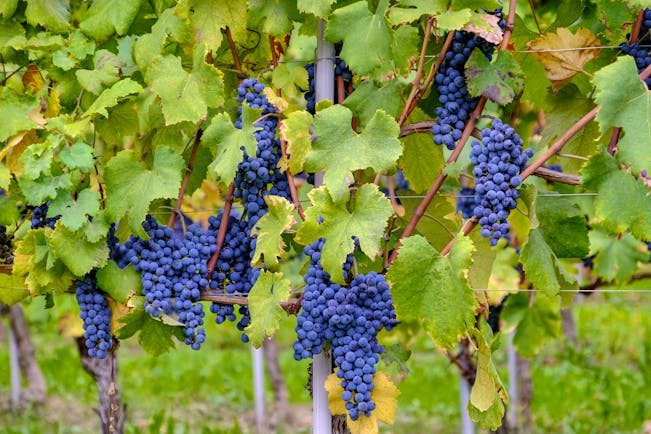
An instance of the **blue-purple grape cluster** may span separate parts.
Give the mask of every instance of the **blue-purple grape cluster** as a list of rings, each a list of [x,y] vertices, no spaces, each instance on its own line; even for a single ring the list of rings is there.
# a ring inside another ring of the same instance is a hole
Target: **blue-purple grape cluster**
[[[334,89],[334,103],[337,104],[344,102],[339,100],[339,96],[337,90],[337,77],[342,77],[346,91],[344,96],[348,96],[348,87],[352,80],[353,75],[343,59],[339,58],[343,44],[338,42],[335,46],[335,56],[334,69],[335,77],[333,85]],[[316,102],[315,99],[315,63],[310,63],[305,66],[308,76],[309,89],[305,92],[306,108],[305,110],[314,115]]]
[[[380,354],[384,352],[384,348],[378,343],[377,335],[383,327],[390,330],[397,325],[396,317],[389,286],[383,275],[372,272],[365,275],[358,275],[352,281],[349,288],[341,286],[335,294],[334,300],[329,302],[325,314],[328,319],[329,331],[326,336],[331,334],[334,363],[338,368],[337,373],[343,388],[342,399],[346,402],[345,406],[352,420],[356,420],[362,415],[368,417],[375,408],[375,404],[371,398],[371,394],[374,388],[373,379]]]
[[[644,13],[637,43],[632,43],[624,42],[620,44],[620,49],[624,54],[632,56],[635,60],[639,74],[651,63],[651,35],[649,31],[651,28],[651,9],[645,8]],[[651,76],[645,80],[646,85],[651,88]]]
[[[258,129],[253,133],[257,142],[256,156],[249,156],[245,151],[243,161],[239,164],[234,183],[234,197],[242,200],[244,211],[243,219],[229,219],[229,226],[223,250],[220,252],[219,261],[211,278],[211,289],[220,288],[229,294],[246,296],[257,279],[259,271],[249,265],[255,250],[256,238],[250,235],[259,220],[268,210],[264,199],[265,195],[276,195],[289,199],[290,193],[287,177],[278,167],[282,154],[279,140],[276,136],[278,120],[274,114],[276,109],[263,93],[265,85],[252,78],[244,79],[238,88],[238,100],[241,104],[245,102],[251,107],[262,111],[260,120],[254,124]],[[216,303],[211,306],[211,311],[216,314],[216,321],[220,323],[235,318],[233,307]],[[237,325],[242,332],[250,322],[248,307],[242,304],[239,308],[241,317]],[[221,216],[211,219],[210,225],[215,232],[219,230]],[[242,128],[241,109],[240,105],[240,116],[234,125],[238,128]],[[242,341],[248,342],[247,334],[242,334]]]
[[[122,247],[122,256],[140,272],[145,299],[145,311],[154,317],[164,314],[169,315],[174,314],[178,316],[177,320],[184,325],[185,343],[197,351],[205,340],[205,331],[202,327],[204,314],[203,307],[199,301],[202,290],[208,286],[207,273],[207,263],[216,248],[216,235],[211,229],[205,230],[198,223],[188,226],[185,235],[179,236],[168,227],[159,225],[153,217],[148,216],[142,226],[150,238],[146,240],[132,236]],[[125,265],[127,261],[123,261],[118,265]]]
[[[50,203],[49,201],[39,206],[27,206],[27,210],[31,210],[31,228],[36,229],[44,227],[54,228],[57,220],[62,216],[58,215],[53,217],[47,217],[48,212]]]
[[[473,212],[482,227],[480,231],[481,235],[489,239],[490,245],[496,245],[500,238],[508,238],[510,226],[507,221],[510,211],[516,207],[516,201],[519,196],[517,188],[522,182],[520,175],[521,171],[527,166],[527,161],[534,153],[529,149],[522,151],[523,142],[512,127],[505,125],[498,119],[494,119],[490,128],[482,129],[482,143],[473,140],[470,161],[474,165],[473,172],[475,179],[475,200],[477,204]]]
[[[436,108],[436,113],[438,117],[437,123],[432,127],[433,140],[436,145],[444,145],[452,151],[456,146],[457,141],[461,138],[467,119],[478,103],[479,98],[473,97],[468,92],[464,69],[465,65],[474,49],[479,47],[489,60],[495,47],[482,38],[472,33],[464,31],[456,31],[453,41],[435,77],[435,82],[439,96],[439,102],[441,106]],[[504,27],[501,8],[492,13],[502,19],[499,26]]]
[[[80,308],[80,317],[83,321],[84,339],[88,354],[91,357],[103,359],[107,357],[109,352],[113,347],[111,331],[111,312],[106,299],[97,286],[95,272],[93,271],[85,276],[83,279],[75,282],[76,295],[76,299]]]
[[[299,360],[311,357],[322,352],[322,347],[327,341],[331,342],[333,358],[343,389],[342,398],[351,419],[356,420],[362,415],[369,416],[376,406],[370,397],[374,387],[373,380],[380,354],[385,350],[378,342],[377,335],[382,328],[392,329],[397,323],[389,286],[383,276],[373,272],[355,277],[348,287],[333,283],[321,265],[321,252],[325,241],[321,239],[305,248],[304,253],[309,259],[308,271],[304,277],[306,283],[301,311],[298,316],[296,329],[297,339],[293,346],[295,359]],[[352,263],[352,254],[343,265],[344,277],[349,274]]]
[[[465,219],[471,218],[474,214],[474,210],[477,204],[475,197],[475,189],[468,187],[463,187],[460,191],[457,197],[456,206],[456,211],[462,213],[462,217]]]

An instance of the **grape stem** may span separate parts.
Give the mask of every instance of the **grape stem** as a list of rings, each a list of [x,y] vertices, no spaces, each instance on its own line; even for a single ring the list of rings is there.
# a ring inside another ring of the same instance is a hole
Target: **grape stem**
[[[217,236],[216,243],[217,248],[209,260],[207,266],[207,275],[206,279],[210,281],[213,272],[225,240],[229,220],[233,202],[234,190],[234,183],[231,183],[228,190],[223,211],[219,229]]]
[[[431,15],[428,19],[423,42],[417,68],[417,72],[413,82],[411,91],[398,121],[399,126],[403,125],[422,97],[422,96],[433,80],[435,75],[445,58],[445,54],[449,48],[454,37],[454,32],[449,33],[437,59],[424,82],[422,82],[423,76],[423,69],[426,56],[426,52],[432,30],[436,20]]]
[[[190,177],[193,171],[197,154],[203,132],[202,128],[198,128],[195,137],[191,153],[181,186],[174,209],[172,211],[167,226],[172,229],[175,223],[177,215],[181,214],[181,207]]]
[[[521,175],[523,181],[543,165],[554,155],[558,152],[568,143],[570,139],[590,122],[594,119],[596,115],[602,106],[597,105],[568,129],[564,135],[556,142],[540,157],[524,170]],[[473,218],[466,221],[461,230],[462,235],[466,235],[477,225],[477,221]],[[651,75],[651,65],[649,65],[639,75],[640,79],[644,80]],[[447,255],[456,241],[455,237],[445,247],[441,252],[441,255]]]
[[[225,35],[226,35],[229,46],[233,59],[235,68],[238,74],[238,78],[244,78],[245,76],[242,70],[241,64],[235,45],[231,32],[229,27],[227,26],[224,31]]]
[[[288,166],[285,171],[287,178],[289,186],[291,198],[294,205],[301,219],[305,222],[305,216],[303,208],[298,197],[297,189],[294,180],[294,178]],[[286,158],[286,140],[281,139],[280,143],[281,147],[282,156]]]

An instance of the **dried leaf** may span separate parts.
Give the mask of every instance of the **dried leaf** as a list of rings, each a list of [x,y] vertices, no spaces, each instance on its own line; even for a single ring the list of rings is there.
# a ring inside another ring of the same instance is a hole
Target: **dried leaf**
[[[474,33],[489,42],[495,45],[500,44],[503,38],[503,32],[499,25],[500,18],[494,15],[488,14],[477,14],[472,17],[470,22],[463,27],[463,30]]]
[[[31,63],[24,74],[22,78],[23,86],[31,88],[32,92],[35,93],[41,89],[45,83],[45,81],[37,66]]]
[[[600,43],[597,37],[587,29],[580,27],[574,35],[566,28],[558,28],[556,33],[548,33],[528,43],[528,49],[533,50],[541,50],[530,54],[543,65],[547,76],[552,82],[552,87],[555,92],[571,80],[577,73],[582,72],[585,63],[598,57],[600,48],[588,49],[582,49],[586,47],[598,47]]]

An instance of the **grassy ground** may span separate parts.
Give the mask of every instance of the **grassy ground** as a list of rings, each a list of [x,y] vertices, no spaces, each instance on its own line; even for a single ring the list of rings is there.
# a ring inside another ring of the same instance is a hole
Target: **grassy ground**
[[[579,339],[576,345],[562,340],[550,345],[532,361],[534,396],[532,407],[534,430],[540,433],[643,433],[646,420],[651,420],[651,317],[647,313],[651,304],[651,294],[641,294],[639,299],[622,295],[597,295],[581,301],[574,309]],[[123,343],[119,351],[120,385],[124,400],[128,405],[128,433],[224,433],[253,432],[253,404],[250,348],[240,343],[235,327],[210,325],[207,331],[208,339],[202,351],[194,352],[181,345],[175,352],[156,358],[150,357],[131,341]],[[96,433],[96,417],[92,409],[96,402],[96,390],[90,377],[81,369],[77,352],[71,339],[58,335],[56,318],[73,304],[63,302],[48,312],[35,305],[26,307],[38,353],[37,357],[47,381],[49,401],[44,409],[16,414],[9,412],[9,366],[6,340],[0,347],[0,433]],[[383,427],[383,432],[418,433],[459,433],[458,372],[442,355],[438,354],[429,340],[424,336],[409,345],[414,354],[408,363],[409,375],[399,384],[400,395],[396,424],[392,427]],[[309,394],[305,387],[307,379],[307,362],[294,362],[291,352],[292,327],[288,322],[278,336],[281,366],[289,391],[292,417],[279,426],[277,433],[309,433],[311,415]],[[267,385],[267,403],[273,404],[271,388]],[[498,356],[498,364],[505,366],[503,354]]]

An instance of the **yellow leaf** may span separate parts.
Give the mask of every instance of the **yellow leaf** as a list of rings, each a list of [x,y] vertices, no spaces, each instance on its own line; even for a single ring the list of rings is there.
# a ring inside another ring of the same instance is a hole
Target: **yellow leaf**
[[[344,390],[341,385],[341,379],[338,378],[335,372],[328,377],[325,383],[325,388],[328,393],[329,408],[332,414],[341,415],[346,413],[347,419],[347,424],[350,430],[351,434],[378,434],[378,420],[390,424],[394,423],[395,412],[397,407],[397,398],[400,393],[387,374],[378,371],[374,376],[374,389],[370,396],[377,407],[372,411],[370,417],[361,416],[358,420],[354,421],[349,417],[345,407],[345,403],[341,397]]]
[[[77,313],[72,311],[68,311],[61,316],[58,322],[58,333],[66,337],[70,337],[75,338],[84,336],[83,322]]]
[[[23,152],[32,144],[37,142],[38,138],[34,130],[29,130],[31,131],[22,132],[9,139],[5,148],[0,151],[0,160],[6,157],[5,164],[10,171],[17,176],[21,176],[23,169],[22,163],[20,163],[19,159]]]
[[[276,94],[274,90],[266,86],[263,92],[267,98],[269,102],[275,106],[280,112],[284,112],[288,108],[289,104],[286,100]]]
[[[538,50],[540,51],[529,53],[544,66],[547,76],[552,82],[553,91],[556,91],[572,79],[572,77],[583,70],[584,65],[589,61],[598,57],[600,48],[583,49],[587,47],[596,47],[600,45],[598,38],[586,28],[579,28],[574,36],[567,28],[558,28],[556,33],[547,33],[537,39],[530,41],[527,45],[530,50]]]
[[[44,114],[46,118],[55,117],[59,115],[61,107],[58,93],[53,87],[48,95],[47,102],[47,106]]]
[[[106,297],[109,307],[111,311],[111,328],[112,332],[120,328],[123,324],[119,320],[124,316],[131,312],[131,308],[127,305],[121,304],[117,302],[110,297]]]

